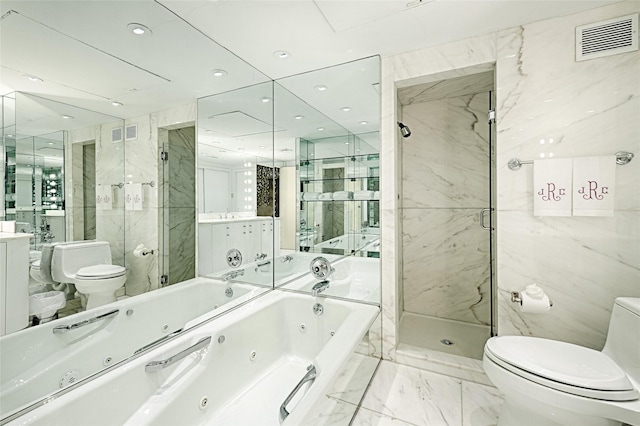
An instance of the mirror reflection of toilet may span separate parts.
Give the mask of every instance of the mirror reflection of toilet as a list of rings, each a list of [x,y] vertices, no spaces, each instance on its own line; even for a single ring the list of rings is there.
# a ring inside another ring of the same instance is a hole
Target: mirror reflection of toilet
[[[74,285],[80,294],[86,296],[86,310],[116,301],[116,291],[126,283],[126,269],[122,266],[112,264],[111,252],[109,242],[105,241],[82,241],[68,244],[59,244],[54,246],[53,254],[51,260],[51,274],[53,281],[60,283],[69,283]]]
[[[614,304],[605,345],[601,352],[565,342],[525,336],[502,336],[490,338],[485,345],[483,363],[486,374],[505,397],[498,425],[538,426],[577,425],[589,426],[630,424],[640,426],[640,298],[617,298]]]

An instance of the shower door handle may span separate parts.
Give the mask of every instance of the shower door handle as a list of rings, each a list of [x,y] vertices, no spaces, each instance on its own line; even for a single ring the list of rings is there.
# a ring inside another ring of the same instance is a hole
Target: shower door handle
[[[488,230],[493,230],[493,228],[485,224],[485,221],[486,213],[492,214],[491,213],[493,210],[493,208],[485,208],[480,210],[480,213],[479,217],[480,221],[480,225],[483,229]]]

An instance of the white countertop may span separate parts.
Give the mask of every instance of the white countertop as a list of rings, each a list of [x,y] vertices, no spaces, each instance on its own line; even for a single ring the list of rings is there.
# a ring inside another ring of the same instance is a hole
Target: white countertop
[[[198,224],[209,224],[228,223],[232,222],[234,223],[239,222],[262,221],[269,220],[273,218],[269,216],[260,216],[256,217],[243,217],[210,219],[199,219]],[[279,217],[274,219],[279,220]]]
[[[27,238],[28,239],[34,236],[32,235],[34,234],[24,233],[12,233],[0,232],[0,241],[15,240],[23,238]]]

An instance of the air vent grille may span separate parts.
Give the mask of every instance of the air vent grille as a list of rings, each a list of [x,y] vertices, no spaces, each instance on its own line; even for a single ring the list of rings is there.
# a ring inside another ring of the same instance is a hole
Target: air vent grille
[[[613,55],[638,50],[638,14],[634,14],[600,22],[576,27],[576,60],[579,61]]]

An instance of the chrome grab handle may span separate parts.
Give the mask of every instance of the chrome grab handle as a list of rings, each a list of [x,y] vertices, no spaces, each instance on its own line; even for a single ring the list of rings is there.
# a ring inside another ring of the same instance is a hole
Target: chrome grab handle
[[[112,317],[118,314],[119,310],[115,308],[115,310],[99,315],[93,318],[69,325],[57,326],[53,328],[53,333],[58,334],[65,333],[72,330],[91,324],[98,321]]]
[[[192,346],[166,359],[159,361],[154,361],[150,362],[145,365],[145,373],[153,372],[161,370],[168,367],[177,362],[181,360],[192,353],[197,351],[209,345],[211,341],[211,336],[202,339]]]
[[[296,386],[287,397],[282,404],[279,411],[280,415],[280,421],[283,421],[289,416],[290,412],[286,408],[296,394],[302,387],[306,383],[310,381],[315,381],[317,374],[316,367],[311,363],[307,368],[307,372],[304,376]]]
[[[182,332],[182,328],[181,328],[150,343],[138,349],[134,352],[134,355],[138,355],[137,354],[144,351],[149,348],[158,344],[179,334]]]
[[[492,228],[491,227],[486,225],[485,222],[486,213],[488,212],[490,214],[493,210],[493,208],[484,208],[480,210],[480,225],[483,229],[488,230],[492,230]]]

